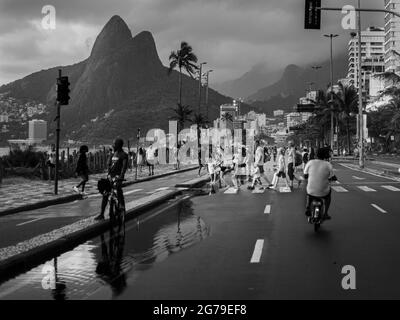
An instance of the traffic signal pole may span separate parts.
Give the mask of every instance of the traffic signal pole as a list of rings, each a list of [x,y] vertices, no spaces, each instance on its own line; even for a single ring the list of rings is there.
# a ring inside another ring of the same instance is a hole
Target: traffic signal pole
[[[56,105],[57,103],[57,114],[56,121],[57,125],[56,130],[56,161],[55,165],[54,184],[54,194],[58,196],[58,186],[59,166],[59,153],[60,133],[60,109],[61,102],[57,100]],[[60,79],[62,75],[62,71],[60,68],[59,70],[59,77]]]
[[[364,159],[364,144],[363,129],[364,127],[363,110],[362,81],[361,82],[362,73],[361,69],[362,65],[361,56],[361,12],[381,12],[391,14],[395,16],[400,17],[400,13],[395,12],[390,10],[382,9],[367,9],[361,8],[361,0],[358,0],[358,8],[353,9],[358,13],[358,27],[357,25],[358,33],[358,60],[359,94],[359,119],[358,123],[359,131],[359,164],[360,168],[363,168],[365,164]],[[320,29],[320,25],[321,21],[320,13],[322,10],[327,11],[338,11],[342,12],[343,8],[338,8],[324,7],[320,6],[322,0],[305,0],[306,7],[305,16],[305,29]]]

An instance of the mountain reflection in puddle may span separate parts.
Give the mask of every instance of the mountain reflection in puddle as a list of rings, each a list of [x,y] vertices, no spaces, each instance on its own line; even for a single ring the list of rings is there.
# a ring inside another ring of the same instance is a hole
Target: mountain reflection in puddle
[[[68,299],[111,299],[119,296],[127,286],[134,285],[134,280],[154,264],[162,261],[172,254],[189,247],[209,236],[209,228],[200,217],[194,215],[191,200],[184,200],[165,209],[150,212],[128,223],[124,230],[111,230],[46,263],[0,285],[0,299],[55,299],[59,300]]]

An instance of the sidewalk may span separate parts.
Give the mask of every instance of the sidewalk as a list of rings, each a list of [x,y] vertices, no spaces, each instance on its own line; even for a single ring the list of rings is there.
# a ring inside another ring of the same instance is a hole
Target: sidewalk
[[[58,195],[54,195],[54,181],[49,181],[35,180],[29,181],[19,178],[9,178],[4,180],[2,185],[0,185],[0,216],[3,215],[44,207],[51,205],[73,201],[81,198],[81,196],[73,191],[73,187],[79,183],[79,179],[71,179],[59,180]],[[89,176],[89,180],[85,188],[86,195],[97,194],[97,183],[99,179],[105,177],[104,173]],[[154,171],[154,177],[171,172],[177,172],[172,165],[157,166]],[[126,172],[126,185],[135,181],[135,170]],[[149,177],[147,168],[143,168],[143,172],[138,172],[138,179],[145,179]],[[181,169],[183,170],[191,168],[193,166],[182,166]]]

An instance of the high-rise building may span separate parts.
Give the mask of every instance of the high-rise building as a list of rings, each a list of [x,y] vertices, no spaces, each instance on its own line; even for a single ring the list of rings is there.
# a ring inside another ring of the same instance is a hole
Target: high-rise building
[[[384,44],[385,40],[385,33],[384,29],[375,27],[370,27],[366,30],[361,32],[361,50],[362,76],[361,80],[364,94],[369,96],[370,80],[371,76],[385,71],[385,48]],[[348,45],[349,59],[349,63],[348,76],[349,82],[358,88],[359,84],[358,63],[359,54],[358,49],[358,34],[350,40]]]
[[[400,74],[400,65],[399,61],[400,49],[400,18],[389,13],[385,15],[385,67],[386,71],[395,72]],[[400,13],[400,0],[384,0],[385,8],[387,10],[398,12]]]
[[[33,121],[29,121],[29,142],[34,143],[40,143],[46,140],[47,140],[47,122],[43,120],[31,120]]]

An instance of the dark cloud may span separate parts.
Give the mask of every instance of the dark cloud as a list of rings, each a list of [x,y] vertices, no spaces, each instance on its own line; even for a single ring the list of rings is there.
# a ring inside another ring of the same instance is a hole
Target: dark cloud
[[[0,84],[13,80],[35,71],[57,65],[74,63],[86,58],[90,52],[90,48],[101,29],[112,15],[119,14],[128,24],[134,35],[143,30],[150,30],[154,35],[161,60],[166,64],[170,51],[177,48],[181,40],[186,40],[191,44],[201,60],[208,62],[209,67],[215,70],[212,76],[212,81],[220,81],[234,78],[244,73],[257,64],[264,64],[271,69],[281,68],[291,63],[304,64],[327,59],[329,52],[328,40],[322,37],[324,33],[337,33],[341,35],[335,42],[335,53],[346,52],[350,31],[346,31],[341,28],[341,14],[337,12],[323,13],[323,28],[319,31],[303,30],[304,0],[112,0],[51,0],[0,0],[0,71]],[[56,31],[44,32],[40,27],[42,6],[53,4],[57,11],[57,27]],[[384,26],[383,14],[363,14],[364,27],[371,25]],[[356,5],[356,0],[323,1],[331,6]],[[362,0],[363,6],[383,8],[383,0]]]

